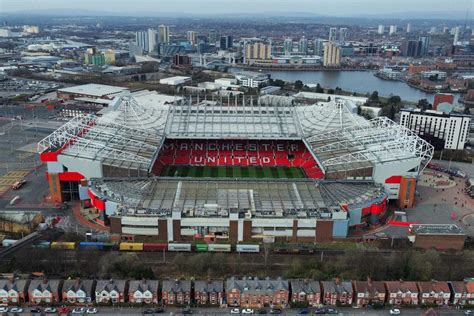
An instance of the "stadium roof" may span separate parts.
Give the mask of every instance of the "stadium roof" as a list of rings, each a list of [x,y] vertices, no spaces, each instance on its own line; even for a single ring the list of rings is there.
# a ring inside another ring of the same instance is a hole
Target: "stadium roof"
[[[331,182],[327,184],[306,179],[299,180],[291,179],[245,179],[225,179],[207,178],[195,179],[173,178],[131,178],[111,179],[92,179],[90,185],[95,194],[105,197],[110,201],[115,201],[126,208],[122,214],[126,213],[151,214],[165,216],[169,216],[173,211],[186,212],[192,211],[194,215],[204,215],[208,212],[232,211],[249,211],[256,217],[273,217],[330,218],[333,212],[345,212],[340,205],[351,203],[354,198],[352,194],[357,193],[361,200],[372,201],[377,198],[382,198],[386,196],[382,187],[366,182]]]
[[[326,172],[335,172],[352,170],[371,167],[375,164],[420,157],[423,169],[431,159],[433,154],[433,146],[428,143],[409,130],[385,117],[369,120],[369,124],[355,126],[332,130],[322,133],[317,133],[306,137],[306,142],[310,145]]]
[[[262,139],[269,138],[301,139],[301,132],[295,112],[295,108],[291,106],[267,106],[250,104],[225,106],[213,101],[202,102],[198,104],[192,104],[191,100],[187,99],[171,108],[169,121],[166,132],[167,135],[174,138],[215,138],[217,139],[228,138]]]

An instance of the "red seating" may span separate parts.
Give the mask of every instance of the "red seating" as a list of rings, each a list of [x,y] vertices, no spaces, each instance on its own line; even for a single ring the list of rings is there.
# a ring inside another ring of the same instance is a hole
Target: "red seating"
[[[163,146],[156,164],[167,165],[196,165],[227,166],[279,166],[298,167],[303,169],[308,177],[313,178],[323,178],[324,174],[303,142],[299,141],[261,140],[263,141],[229,140],[172,140],[168,139]],[[162,168],[158,166],[154,166],[153,170]]]

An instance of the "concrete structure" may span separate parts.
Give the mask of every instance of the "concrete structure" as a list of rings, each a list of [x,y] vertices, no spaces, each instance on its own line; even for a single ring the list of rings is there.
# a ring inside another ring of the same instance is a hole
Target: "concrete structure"
[[[173,77],[172,77],[160,79],[160,84],[176,86],[185,84],[191,81],[191,77],[183,76],[175,76]]]
[[[122,87],[98,84],[86,84],[84,85],[75,86],[71,87],[63,88],[57,90],[57,98],[67,100],[72,100],[78,97],[86,97],[94,99],[106,99],[110,100],[119,95],[129,90]]]
[[[430,143],[438,150],[444,149],[463,150],[468,139],[471,117],[467,115],[457,114],[447,114],[431,110],[421,111],[420,109],[412,110],[401,109],[400,114],[400,124],[409,129]]]
[[[339,67],[341,62],[341,49],[339,46],[332,42],[328,42],[324,44],[324,49],[323,66],[326,67]]]

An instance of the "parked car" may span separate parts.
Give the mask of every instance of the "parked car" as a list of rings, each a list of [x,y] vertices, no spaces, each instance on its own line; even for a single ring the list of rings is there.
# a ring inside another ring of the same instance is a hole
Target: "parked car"
[[[60,307],[58,312],[60,313],[58,314],[69,314],[71,311],[71,309],[67,307],[63,307],[65,306],[61,307]]]
[[[398,309],[394,308],[392,309],[390,309],[390,315],[400,315],[401,313],[402,312]]]
[[[22,313],[23,311],[24,310],[20,307],[14,307],[10,309],[10,312],[13,313]]]
[[[256,314],[267,314],[267,311],[264,309],[260,309],[256,311]]]
[[[182,314],[193,314],[193,311],[190,309],[184,309],[186,310],[182,310],[181,313]]]
[[[299,315],[305,315],[310,314],[310,313],[309,309],[300,309],[298,312]]]
[[[232,309],[231,309],[230,313],[233,314],[240,314],[240,312],[239,308],[234,308]]]
[[[472,310],[468,310],[464,311],[464,314],[467,316],[473,316],[474,315],[474,311]]]
[[[326,309],[324,308],[317,308],[314,312],[314,314],[326,314]]]
[[[150,314],[154,314],[154,308],[148,308],[144,310],[143,313],[143,314],[147,315]]]
[[[47,313],[56,313],[57,311],[57,309],[53,307],[49,307],[45,308],[44,312]]]
[[[242,314],[254,314],[254,310],[249,308],[244,309],[242,310]]]
[[[86,313],[89,314],[96,314],[97,312],[97,308],[91,307],[89,308],[87,308]]]
[[[326,314],[338,314],[338,311],[336,309],[332,308],[327,308],[326,310]]]
[[[9,308],[8,310],[8,307],[0,307],[0,311],[1,313],[5,313],[8,312]]]
[[[270,314],[282,314],[282,310],[277,308],[273,309],[271,309],[270,312]]]
[[[86,311],[86,309],[82,307],[76,307],[78,308],[74,308],[72,312],[74,314],[84,314]]]
[[[36,314],[37,313],[41,313],[42,311],[40,308],[36,307],[30,309],[30,313]]]

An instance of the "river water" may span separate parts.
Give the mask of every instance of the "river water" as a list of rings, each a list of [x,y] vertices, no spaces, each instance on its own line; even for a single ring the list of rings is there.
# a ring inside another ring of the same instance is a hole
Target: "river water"
[[[274,70],[268,71],[264,70],[265,73],[269,73],[273,79],[279,79],[290,82],[300,80],[305,84],[320,84],[322,87],[333,88],[339,87],[344,90],[349,91],[354,91],[360,93],[370,93],[377,90],[380,96],[399,95],[403,100],[415,102],[421,99],[426,99],[433,104],[434,97],[434,93],[427,93],[409,86],[405,82],[383,80],[373,75],[373,71],[294,71]],[[230,70],[233,72],[241,71],[241,69],[234,68]],[[459,99],[459,94],[455,94],[455,100]]]

